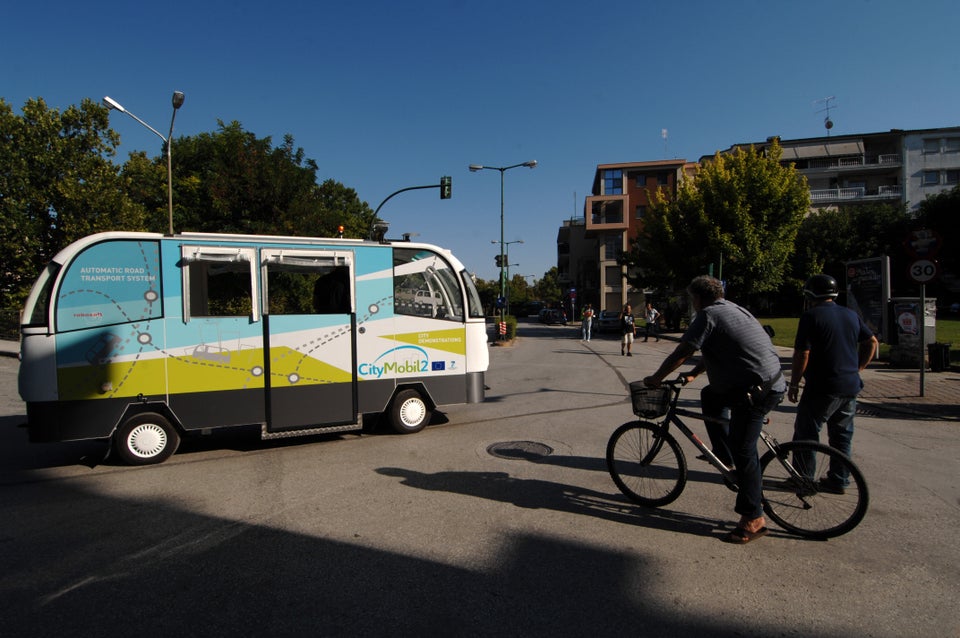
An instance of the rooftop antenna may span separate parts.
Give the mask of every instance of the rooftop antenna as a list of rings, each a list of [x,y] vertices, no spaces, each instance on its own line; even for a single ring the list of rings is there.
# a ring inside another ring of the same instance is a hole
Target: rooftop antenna
[[[668,148],[667,144],[668,136],[668,130],[665,128],[661,128],[661,136],[664,142],[664,159],[668,159]]]
[[[814,105],[824,104],[824,107],[819,110],[818,113],[826,113],[824,120],[824,126],[827,131],[827,135],[829,138],[830,132],[834,124],[830,117],[830,111],[832,107],[830,103],[831,101],[836,99],[835,96],[829,96],[824,98],[814,101]]]

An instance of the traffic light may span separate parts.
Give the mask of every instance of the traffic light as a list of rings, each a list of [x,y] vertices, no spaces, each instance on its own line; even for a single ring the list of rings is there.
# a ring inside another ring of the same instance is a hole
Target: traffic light
[[[452,178],[449,176],[442,176],[440,184],[440,199],[450,199],[452,194]]]
[[[495,257],[495,263],[497,267],[501,267],[501,269],[504,265],[503,260],[503,255],[498,253]]]

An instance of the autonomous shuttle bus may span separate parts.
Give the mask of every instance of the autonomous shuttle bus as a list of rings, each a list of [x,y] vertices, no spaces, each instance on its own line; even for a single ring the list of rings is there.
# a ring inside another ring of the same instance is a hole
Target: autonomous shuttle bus
[[[115,453],[129,464],[159,463],[175,452],[182,436],[224,427],[259,424],[264,438],[360,429],[364,414],[383,413],[397,432],[417,432],[427,424],[436,405],[482,401],[489,357],[483,310],[471,276],[449,251],[430,245],[407,242],[187,233],[170,236],[146,233],[112,232],[89,236],[64,248],[43,271],[27,301],[22,319],[19,393],[27,405],[29,437],[34,442],[111,439]]]

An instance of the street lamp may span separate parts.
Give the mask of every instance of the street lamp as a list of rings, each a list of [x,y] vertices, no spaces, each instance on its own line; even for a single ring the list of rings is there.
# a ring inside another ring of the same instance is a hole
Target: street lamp
[[[506,270],[505,276],[501,270],[501,279],[504,283],[500,295],[505,297],[505,312],[509,315],[509,288],[510,274],[509,269],[511,265],[519,265],[517,264],[511,264],[509,260],[509,244],[524,244],[523,239],[507,242],[500,242],[502,244],[501,249],[502,259],[501,264]],[[498,240],[491,240],[492,245],[498,243]]]
[[[500,192],[501,196],[500,207],[500,241],[501,247],[500,254],[505,256],[504,247],[505,247],[504,236],[504,173],[508,170],[519,167],[535,168],[539,163],[535,160],[531,160],[523,163],[502,167],[497,167],[474,164],[469,165],[470,172],[477,172],[483,170],[496,170],[500,172]],[[505,284],[504,271],[505,265],[501,260],[500,285],[500,296],[505,299]],[[505,322],[505,307],[501,309],[501,322]]]
[[[169,235],[174,235],[173,222],[172,172],[172,136],[175,118],[178,109],[183,105],[185,97],[184,93],[180,91],[174,91],[172,98],[173,113],[171,119],[169,132],[166,138],[155,129],[131,112],[126,110],[122,105],[108,96],[103,97],[103,101],[107,108],[115,110],[128,115],[159,137],[166,144],[168,188],[168,201]]]

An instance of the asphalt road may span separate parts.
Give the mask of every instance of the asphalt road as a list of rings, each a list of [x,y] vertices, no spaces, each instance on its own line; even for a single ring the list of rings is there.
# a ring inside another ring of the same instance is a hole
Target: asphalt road
[[[612,337],[580,343],[573,328],[521,325],[521,337],[513,346],[492,348],[486,403],[445,408],[430,427],[416,435],[364,434],[263,443],[248,431],[186,443],[163,465],[135,469],[104,462],[100,443],[29,445],[21,427],[25,410],[16,393],[17,359],[0,357],[0,636],[425,636],[960,636],[956,605],[960,582],[960,554],[955,530],[960,526],[960,430],[955,422],[858,416],[854,456],[871,486],[871,507],[864,522],[849,535],[823,542],[800,539],[771,526],[771,535],[743,547],[719,540],[733,526],[733,496],[684,441],[691,474],[684,494],[664,510],[643,510],[621,497],[607,474],[602,454],[609,432],[631,417],[626,383],[651,372],[674,343],[637,343],[634,357],[622,357]],[[789,439],[792,406],[782,406],[770,431]]]

